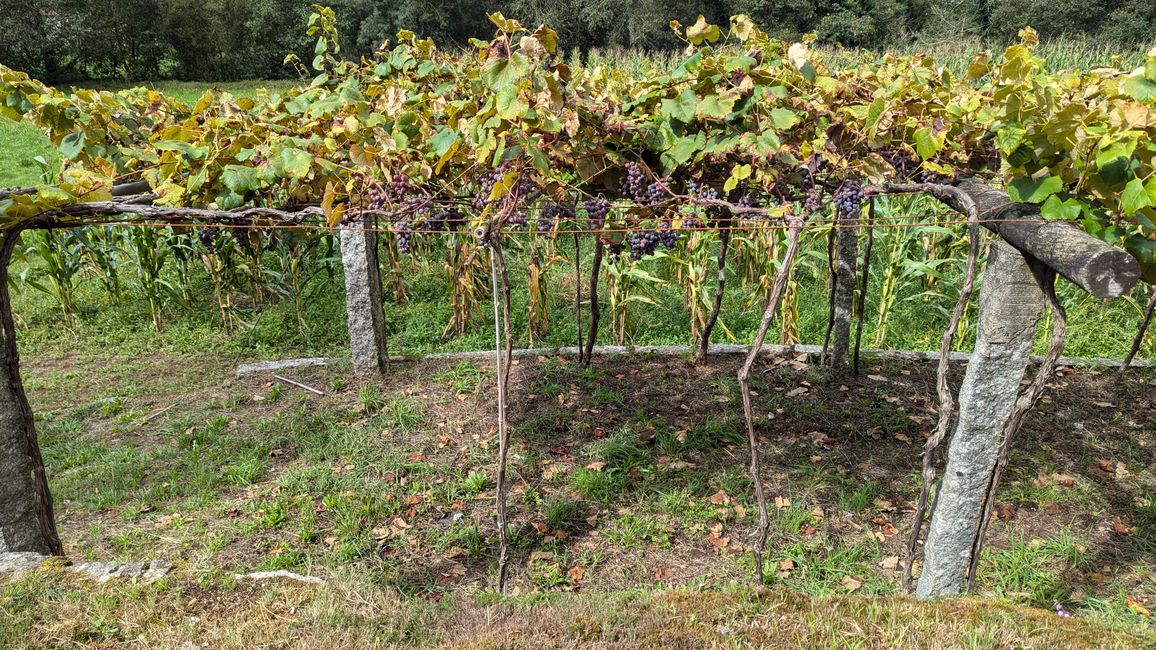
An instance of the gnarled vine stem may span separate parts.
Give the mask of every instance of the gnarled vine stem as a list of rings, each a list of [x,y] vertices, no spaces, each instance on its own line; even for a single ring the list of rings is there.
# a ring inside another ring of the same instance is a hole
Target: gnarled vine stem
[[[581,251],[579,234],[573,233],[574,252],[575,304],[575,314],[577,345],[579,352],[579,362],[582,360],[584,347],[583,342],[581,301],[582,302]]]
[[[805,217],[791,216],[788,220],[789,231],[787,247],[783,259],[774,279],[771,291],[755,338],[738,375],[751,458],[749,471],[753,482],[759,516],[759,523],[754,548],[758,584],[763,585],[765,578],[763,554],[768,532],[769,522],[766,501],[761,479],[760,445],[753,421],[753,409],[749,381],[751,371],[764,343],[769,327],[777,312],[780,299],[796,254]]]
[[[1156,286],[1149,286],[1150,296],[1133,342],[1128,353],[1124,359],[1118,373],[1123,374],[1127,371],[1142,345],[1149,326],[1156,311]]]
[[[836,295],[838,284],[838,275],[836,271],[836,264],[835,249],[838,229],[836,225],[829,231],[827,243],[827,263],[828,275],[830,282],[828,298],[828,316],[820,356],[820,366],[826,367],[828,363],[829,345],[835,322]]]
[[[595,234],[595,246],[590,277],[590,288],[589,292],[590,302],[590,322],[585,346],[580,356],[580,364],[585,368],[589,368],[592,362],[593,349],[596,341],[600,317],[600,310],[598,302],[598,282],[603,258],[604,244],[599,236]]]
[[[853,374],[858,375],[860,367],[860,352],[866,302],[869,285],[869,275],[874,236],[874,223],[876,204],[874,197],[868,197],[868,215],[866,227],[866,242],[861,270],[859,293],[857,302],[856,329],[853,356]]]
[[[964,208],[968,221],[969,249],[964,279],[957,302],[941,342],[937,372],[938,420],[936,428],[926,443],[922,459],[922,484],[918,503],[914,515],[912,529],[908,539],[903,574],[903,586],[906,591],[911,592],[913,566],[925,516],[927,512],[929,495],[936,478],[935,454],[946,438],[953,418],[955,403],[947,378],[951,350],[960,322],[970,300],[974,284],[980,240],[978,211],[972,199],[960,190],[951,195]],[[932,193],[939,198],[943,195]]]
[[[499,233],[493,232],[488,235],[491,251],[491,273],[495,326],[495,354],[498,400],[498,430],[499,442],[496,484],[496,515],[499,538],[499,591],[506,594],[508,576],[509,546],[509,527],[507,519],[507,483],[506,478],[509,438],[508,408],[507,399],[509,375],[512,358],[512,345],[510,321],[510,285]],[[499,313],[499,301],[502,307]]]

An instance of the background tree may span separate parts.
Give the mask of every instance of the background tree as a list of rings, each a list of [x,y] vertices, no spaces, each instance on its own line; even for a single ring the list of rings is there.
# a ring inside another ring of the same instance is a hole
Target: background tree
[[[725,24],[729,16],[745,12],[775,37],[791,40],[813,31],[821,42],[867,48],[909,46],[923,42],[972,40],[1001,47],[1029,22],[1044,38],[1071,37],[1088,38],[1114,45],[1135,45],[1156,40],[1156,4],[1148,0],[1006,0],[818,0],[808,3],[767,0],[332,0],[346,57],[370,56],[402,28],[436,40],[445,47],[492,33],[486,13],[497,10],[531,24],[549,24],[557,27],[563,51],[617,48],[678,51],[683,45],[670,31],[669,20],[691,23],[701,13],[710,22]],[[100,79],[133,80],[164,78],[211,81],[295,77],[295,69],[282,63],[290,51],[306,61],[312,59],[311,44],[304,32],[311,5],[310,0],[93,0],[39,0],[33,3],[0,0],[0,8],[10,20],[0,48],[0,62],[54,84]]]

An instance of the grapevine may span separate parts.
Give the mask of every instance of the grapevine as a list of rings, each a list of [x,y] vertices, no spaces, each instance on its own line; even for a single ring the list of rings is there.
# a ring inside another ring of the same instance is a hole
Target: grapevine
[[[226,324],[231,304],[220,258],[237,250],[259,262],[264,239],[239,235],[241,227],[321,225],[349,229],[387,223],[393,244],[386,257],[399,269],[394,252],[420,257],[444,254],[454,283],[456,330],[462,331],[476,289],[475,268],[490,265],[499,379],[499,585],[505,586],[509,555],[505,500],[509,431],[507,393],[512,342],[507,236],[552,239],[572,226],[577,258],[580,233],[593,241],[587,336],[579,338],[581,364],[589,367],[600,320],[598,287],[606,254],[613,271],[626,256],[644,266],[661,252],[684,248],[679,231],[719,230],[715,303],[699,344],[703,358],[721,305],[732,230],[788,229],[788,242],[774,275],[757,335],[739,375],[759,520],[755,549],[760,580],[768,526],[749,376],[783,297],[804,228],[856,225],[863,202],[883,193],[923,192],[952,204],[954,184],[973,177],[1005,186],[1010,196],[1047,219],[1068,221],[1132,254],[1149,283],[1156,279],[1156,49],[1139,70],[1052,71],[1035,52],[1036,35],[1029,29],[997,59],[981,55],[959,79],[927,56],[886,57],[852,70],[832,70],[803,43],[774,40],[743,15],[731,18],[728,30],[706,23],[671,26],[687,45],[685,57],[667,70],[630,73],[564,63],[558,34],[544,25],[533,30],[495,12],[495,37],[451,54],[405,30],[374,58],[355,62],[340,58],[333,10],[317,6],[309,33],[318,35],[315,77],[295,89],[250,99],[211,89],[191,105],[148,89],[62,91],[0,66],[0,116],[31,121],[46,132],[64,160],[57,184],[0,190],[0,224],[7,253],[20,231],[117,223],[195,224]],[[935,449],[947,434],[953,407],[943,360],[938,379],[941,418],[925,452],[918,522],[926,509]],[[980,215],[970,209],[967,276],[941,348],[945,360],[975,279]],[[919,529],[911,537],[905,578],[908,582]],[[754,245],[759,265],[770,266],[768,250]],[[575,323],[581,332],[580,281]]]

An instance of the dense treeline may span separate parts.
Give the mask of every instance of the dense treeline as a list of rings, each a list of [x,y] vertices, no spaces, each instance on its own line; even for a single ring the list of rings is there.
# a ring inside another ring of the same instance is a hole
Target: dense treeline
[[[492,33],[485,14],[496,9],[530,23],[547,23],[559,30],[564,48],[624,47],[650,49],[677,48],[680,44],[667,25],[669,19],[692,20],[699,14],[722,24],[730,14],[746,13],[775,37],[790,38],[813,31],[825,42],[864,47],[884,47],[922,41],[971,39],[1007,40],[1029,22],[1045,37],[1084,36],[1119,44],[1156,39],[1156,3],[1149,0],[820,0],[809,2],[765,0],[329,0],[339,15],[346,54],[368,54],[400,29],[407,28],[446,44]],[[7,26],[5,38],[0,40],[0,62],[52,82],[103,79],[172,78],[198,80],[292,77],[293,69],[283,63],[287,51],[309,60],[312,40],[303,31],[311,9],[308,0],[29,0],[0,0]]]

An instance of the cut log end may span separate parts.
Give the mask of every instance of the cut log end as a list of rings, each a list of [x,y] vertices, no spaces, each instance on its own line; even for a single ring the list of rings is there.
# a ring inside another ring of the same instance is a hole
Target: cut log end
[[[1080,281],[1069,278],[1087,290],[1091,295],[1101,298],[1118,298],[1130,292],[1141,276],[1139,264],[1133,256],[1125,251],[1115,249],[1096,254],[1084,268]]]

